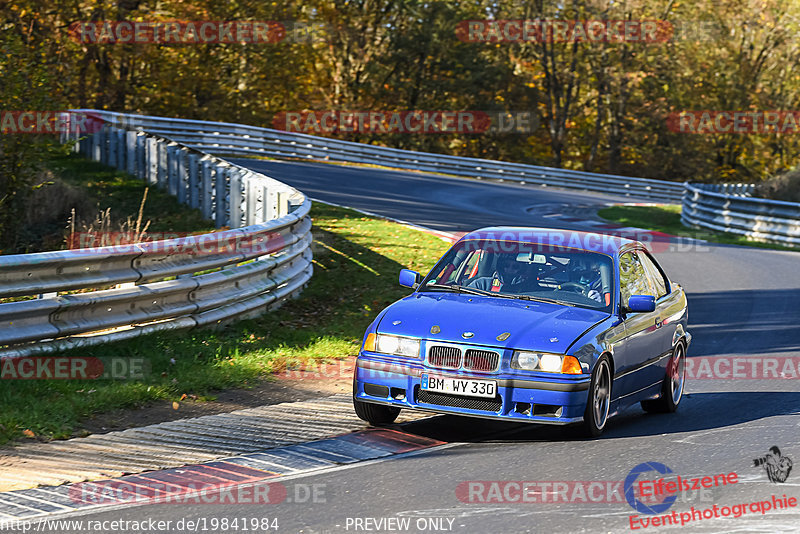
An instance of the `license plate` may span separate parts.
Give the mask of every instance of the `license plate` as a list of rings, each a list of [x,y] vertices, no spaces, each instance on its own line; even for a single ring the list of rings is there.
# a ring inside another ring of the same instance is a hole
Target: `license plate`
[[[496,395],[496,381],[465,379],[423,374],[421,378],[421,388],[425,390],[451,394],[479,397],[494,398]]]

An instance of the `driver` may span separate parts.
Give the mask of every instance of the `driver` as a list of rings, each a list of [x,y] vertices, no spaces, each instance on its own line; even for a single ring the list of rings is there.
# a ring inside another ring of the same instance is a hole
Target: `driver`
[[[601,278],[600,265],[597,260],[586,258],[577,258],[570,261],[571,273],[571,279],[576,283],[583,287],[585,295],[589,298],[602,303],[602,283]]]
[[[492,276],[486,276],[477,278],[469,283],[468,286],[486,291],[499,292],[501,289],[507,292],[517,293],[525,290],[522,286],[527,286],[529,282],[529,270],[528,265],[518,261],[516,254],[503,254],[498,260],[497,265],[497,269]]]

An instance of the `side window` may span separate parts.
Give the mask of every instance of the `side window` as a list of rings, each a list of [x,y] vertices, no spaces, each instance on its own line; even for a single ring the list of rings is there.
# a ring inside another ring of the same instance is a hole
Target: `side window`
[[[639,251],[638,255],[648,274],[649,279],[657,294],[656,297],[659,298],[667,294],[668,283],[663,274],[653,259],[646,253]]]
[[[620,256],[620,282],[622,303],[626,304],[631,295],[655,295],[649,283],[646,271],[638,256],[631,251]]]

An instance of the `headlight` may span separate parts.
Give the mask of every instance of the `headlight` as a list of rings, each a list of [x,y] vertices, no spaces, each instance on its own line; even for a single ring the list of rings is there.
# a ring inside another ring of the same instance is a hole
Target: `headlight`
[[[534,370],[538,368],[539,364],[539,353],[520,351],[515,353],[512,362],[512,367],[519,369]]]
[[[556,354],[546,353],[540,353],[528,351],[515,351],[512,358],[511,367],[515,369],[534,371],[541,371],[554,373],[577,374],[582,374],[582,367],[578,361],[574,356],[564,356]]]
[[[552,354],[543,354],[540,359],[540,366],[541,370],[548,372],[560,372],[562,365],[562,358],[560,355]]]
[[[380,353],[418,358],[420,353],[420,340],[403,337],[380,334],[376,336],[375,347],[375,351]]]

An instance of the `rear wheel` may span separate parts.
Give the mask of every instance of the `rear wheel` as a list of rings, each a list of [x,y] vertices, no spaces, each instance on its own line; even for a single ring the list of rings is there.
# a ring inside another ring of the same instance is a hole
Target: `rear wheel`
[[[667,369],[662,385],[661,396],[657,399],[642,401],[641,406],[646,412],[655,413],[671,413],[676,411],[681,400],[685,382],[685,359],[686,361],[685,348],[681,342],[675,348],[668,364]]]
[[[598,361],[592,374],[589,391],[589,395],[584,415],[583,428],[583,434],[589,437],[597,437],[601,435],[607,423],[611,397],[612,379],[608,357],[604,355]]]

